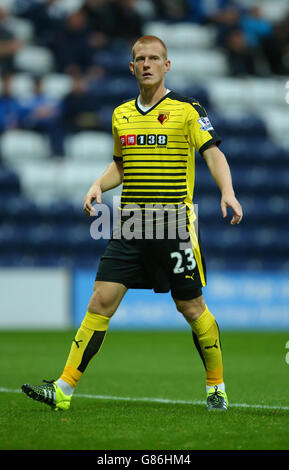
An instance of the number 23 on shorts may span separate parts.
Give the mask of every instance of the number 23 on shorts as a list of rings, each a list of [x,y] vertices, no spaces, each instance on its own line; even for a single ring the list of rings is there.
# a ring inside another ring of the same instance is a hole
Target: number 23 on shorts
[[[179,251],[175,251],[170,253],[171,258],[176,260],[173,270],[174,275],[175,274],[179,274],[185,272],[185,268],[186,269],[191,271],[194,270],[196,266],[196,262],[192,248],[186,248],[185,250],[181,252]],[[185,256],[185,260],[184,261],[183,252]]]

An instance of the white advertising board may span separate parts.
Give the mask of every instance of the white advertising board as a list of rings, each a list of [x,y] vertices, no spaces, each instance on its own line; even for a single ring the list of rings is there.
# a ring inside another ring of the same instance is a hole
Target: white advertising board
[[[0,271],[0,329],[62,329],[71,326],[70,315],[70,272],[61,268],[44,269],[38,268],[16,268],[2,268]]]

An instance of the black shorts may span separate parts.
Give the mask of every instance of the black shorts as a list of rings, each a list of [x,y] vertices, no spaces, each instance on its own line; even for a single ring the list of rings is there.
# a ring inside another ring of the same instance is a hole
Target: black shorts
[[[103,255],[100,260],[97,274],[95,280],[121,283],[129,289],[152,289],[157,293],[165,293],[171,291],[172,297],[178,300],[187,300],[198,297],[202,294],[202,287],[206,285],[206,270],[204,257],[200,245],[200,237],[194,251],[190,240],[180,249],[180,239],[155,239],[151,240],[145,239],[134,239],[130,240],[122,239],[110,239]]]

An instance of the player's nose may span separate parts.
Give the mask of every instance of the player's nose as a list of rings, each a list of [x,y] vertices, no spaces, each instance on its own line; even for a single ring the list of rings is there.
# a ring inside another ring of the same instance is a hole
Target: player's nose
[[[145,58],[144,62],[143,63],[144,68],[149,68],[150,67],[150,63],[149,58]]]

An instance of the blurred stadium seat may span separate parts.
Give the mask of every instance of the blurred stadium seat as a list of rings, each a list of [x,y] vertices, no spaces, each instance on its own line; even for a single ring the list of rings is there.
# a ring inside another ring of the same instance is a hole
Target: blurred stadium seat
[[[128,81],[128,64],[130,60],[130,55],[127,53],[122,53],[119,51],[102,50],[94,53],[93,56],[93,63],[104,68],[109,75],[107,78],[109,79],[114,76],[119,77],[124,76],[126,80],[125,83]]]
[[[262,115],[262,110],[274,106],[279,106],[286,109],[285,92],[284,93],[285,83],[281,78],[269,79],[252,78],[250,77],[243,78],[221,77],[217,77],[216,79],[208,81],[206,77],[204,81],[207,85],[210,99],[213,105],[224,112],[232,107],[240,111],[245,110],[254,111]]]
[[[272,3],[271,0],[263,0],[262,5],[262,10],[264,17],[269,19],[275,22],[281,20],[285,17],[288,12],[288,4],[287,0],[276,0]]]
[[[188,49],[188,44],[190,44],[190,50],[208,49],[215,46],[216,31],[215,31],[214,27],[205,27],[197,24],[182,22],[174,24],[168,24],[161,22],[153,21],[155,22],[148,22],[144,28],[144,34],[150,35],[154,35],[161,38],[165,43],[169,50],[179,49],[181,53],[184,49]]]
[[[102,163],[96,164],[95,162],[83,164],[77,161],[73,162],[69,161],[66,161],[61,169],[61,173],[58,188],[58,193],[62,198],[65,197],[74,202],[78,200],[82,205],[83,199],[89,188],[98,175],[102,174],[105,170],[107,166],[107,163]]]
[[[49,201],[53,198],[58,196],[58,189],[59,185],[58,181],[61,176],[57,166],[52,162],[43,163],[34,162],[26,163],[21,169],[20,180],[24,193],[35,201]]]
[[[48,73],[52,71],[54,66],[54,59],[52,54],[50,50],[44,47],[37,46],[33,45],[23,46],[15,55],[14,60],[14,65],[16,69],[21,72],[27,72],[35,75],[39,75]]]
[[[9,31],[11,31],[15,37],[25,42],[31,42],[34,38],[34,33],[33,26],[31,22],[22,18],[19,18],[11,16],[6,19],[5,25]]]
[[[113,150],[113,141],[112,136],[105,132],[89,131],[81,132],[66,138],[65,143],[65,152],[68,158],[78,161],[80,163],[86,160],[90,160],[95,166],[99,163],[108,163],[111,161]]]
[[[17,97],[21,99],[25,99],[31,97],[33,94],[33,80],[30,74],[26,73],[18,73],[13,76],[11,82],[11,89],[13,96]]]
[[[50,154],[48,143],[45,137],[42,136],[35,132],[17,129],[8,131],[3,134],[0,141],[0,146],[2,158],[5,163],[12,166],[19,164],[23,164],[24,166],[29,162],[42,160],[48,158]]]
[[[72,79],[68,75],[57,73],[50,73],[43,76],[42,86],[43,92],[48,96],[54,98],[60,99],[70,92],[72,88]]]
[[[205,54],[200,50],[195,51],[191,50],[182,52],[176,49],[171,49],[170,54],[170,59],[172,64],[170,72],[170,76],[181,76],[188,81],[193,79],[196,80],[204,80],[208,77],[222,77],[228,75],[228,68],[226,60],[224,56],[221,52],[214,50],[206,50]]]
[[[196,159],[196,182],[195,201],[199,206],[199,217],[209,264],[218,269],[288,269],[288,236],[289,212],[288,206],[289,118],[284,76],[254,76],[250,75],[232,76],[225,51],[218,43],[217,26],[187,21],[167,20],[157,17],[143,23],[143,34],[153,34],[162,38],[167,44],[172,65],[167,78],[167,86],[179,93],[197,99],[205,107],[214,126],[222,139],[221,149],[228,158],[237,195],[244,207],[244,224],[233,228],[221,216],[219,191],[200,155]],[[9,129],[2,132],[0,139],[0,266],[91,266],[105,245],[104,241],[96,243],[89,235],[90,220],[82,212],[83,198],[92,182],[102,173],[112,159],[113,149],[111,131],[111,117],[113,108],[125,100],[137,95],[138,89],[135,79],[129,73],[130,50],[124,46],[126,39],[114,39],[94,48],[91,57],[92,70],[87,71],[90,90],[95,96],[98,107],[95,111],[100,124],[97,130],[87,129],[64,137],[64,155],[59,158],[52,154],[47,139],[38,133],[20,129]],[[42,76],[42,90],[46,96],[62,101],[73,88],[73,75],[80,70],[59,70],[53,48],[44,47],[35,36],[32,22],[18,15],[13,0],[4,0],[16,14],[8,16],[6,23],[12,34],[26,43],[14,56],[14,72],[11,84],[11,93],[21,101],[34,95],[34,76]],[[263,0],[262,5],[264,17],[274,21],[283,20],[288,12],[288,0]],[[67,12],[76,11],[85,0],[61,0],[57,4]],[[104,201],[111,206],[114,195],[120,193],[119,189],[104,194]],[[250,1],[240,1],[242,8],[252,5]]]

